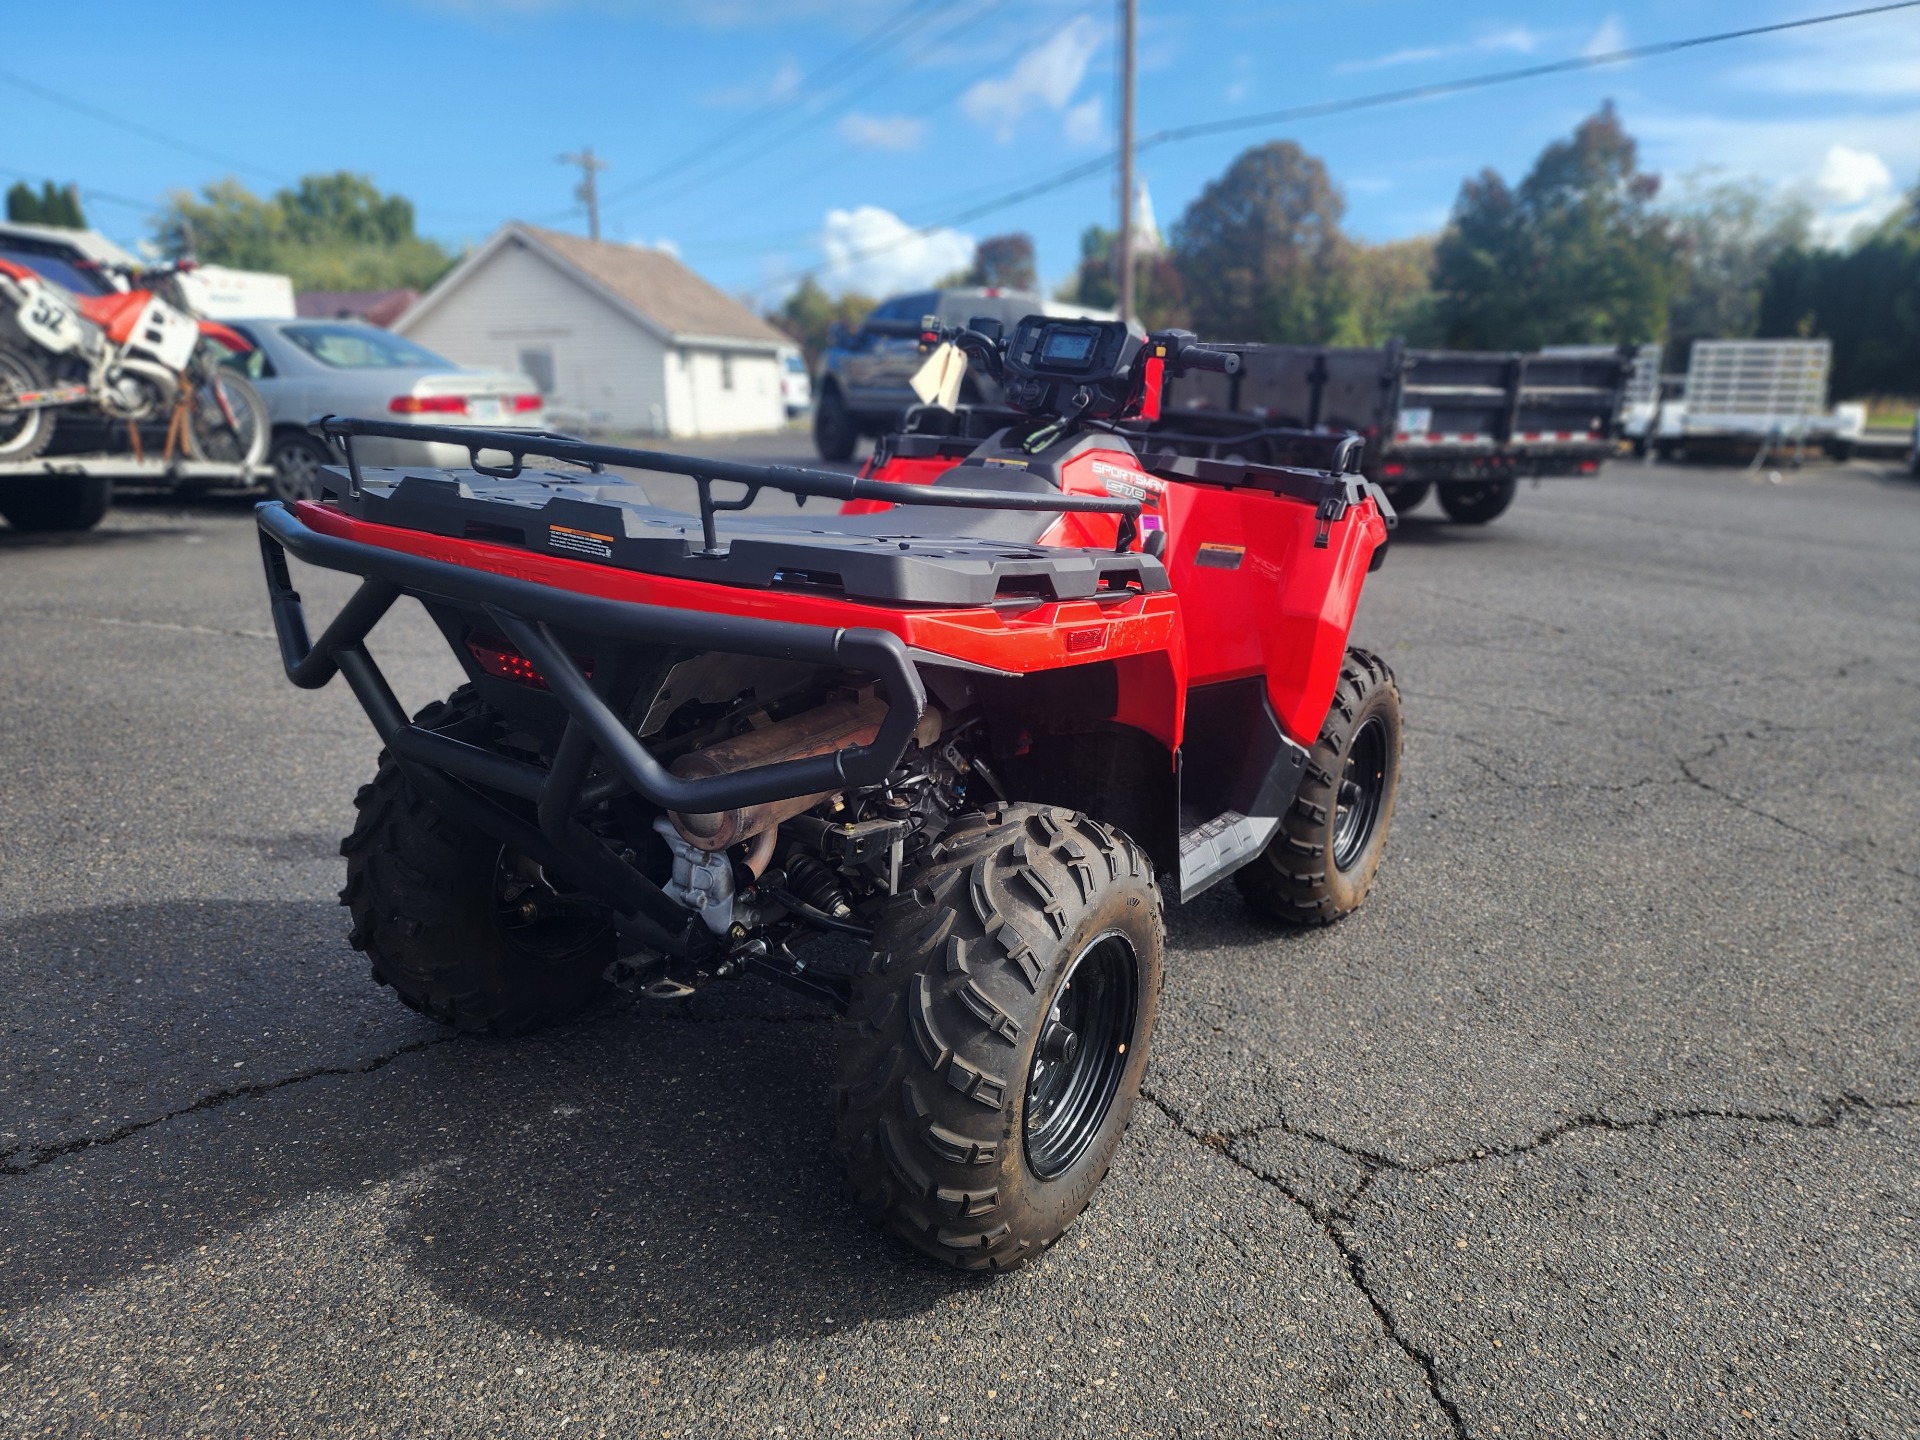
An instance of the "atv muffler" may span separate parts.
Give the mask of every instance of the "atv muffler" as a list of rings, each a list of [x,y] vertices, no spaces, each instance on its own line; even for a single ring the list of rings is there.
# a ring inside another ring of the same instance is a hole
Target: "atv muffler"
[[[857,700],[835,701],[691,753],[672,764],[671,773],[682,780],[708,778],[785,761],[833,753],[846,747],[871,744],[888,712],[887,704],[870,693]],[[707,814],[669,813],[672,826],[689,844],[703,851],[720,851],[764,833],[781,822],[810,810],[836,792],[823,792],[752,804]]]

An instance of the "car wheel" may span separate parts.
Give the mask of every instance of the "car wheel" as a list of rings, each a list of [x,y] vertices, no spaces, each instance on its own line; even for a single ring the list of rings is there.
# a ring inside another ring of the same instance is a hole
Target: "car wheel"
[[[335,458],[319,440],[302,432],[288,431],[274,435],[269,454],[271,468],[267,476],[267,485],[274,497],[289,504],[304,500],[320,499],[319,467],[336,462]]]
[[[844,462],[851,459],[859,439],[859,428],[837,389],[824,390],[817,403],[814,418],[814,437],[817,451],[823,461]]]

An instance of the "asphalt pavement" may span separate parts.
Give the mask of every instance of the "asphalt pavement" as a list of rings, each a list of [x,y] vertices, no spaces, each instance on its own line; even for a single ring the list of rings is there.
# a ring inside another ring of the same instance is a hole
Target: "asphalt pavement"
[[[621,1005],[525,1042],[452,1040],[377,989],[345,939],[337,846],[378,746],[343,687],[298,693],[279,674],[246,503],[138,500],[83,537],[0,539],[0,1436],[282,1436],[1913,1436],[1920,1414],[1920,485],[1861,463],[1769,475],[1617,464],[1595,480],[1546,483],[1486,529],[1411,514],[1366,593],[1354,635],[1398,672],[1409,724],[1400,803],[1377,888],[1360,914],[1324,933],[1276,933],[1224,889],[1175,914],[1146,1100],[1093,1207],[1057,1249],[1016,1275],[984,1282],[939,1271],[871,1230],[840,1199],[827,1147],[830,1029],[821,1011],[749,981],[680,1006]],[[421,613],[392,616],[372,645],[409,706],[450,690],[458,672]],[[297,577],[316,611],[345,595],[338,576]]]

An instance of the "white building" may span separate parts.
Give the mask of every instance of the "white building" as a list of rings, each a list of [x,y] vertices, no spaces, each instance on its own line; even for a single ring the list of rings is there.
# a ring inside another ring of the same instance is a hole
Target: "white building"
[[[558,423],[682,437],[773,430],[785,424],[779,355],[792,341],[662,250],[596,241],[513,222],[496,232],[395,322],[392,329],[464,365],[526,373],[546,395],[548,411]]]

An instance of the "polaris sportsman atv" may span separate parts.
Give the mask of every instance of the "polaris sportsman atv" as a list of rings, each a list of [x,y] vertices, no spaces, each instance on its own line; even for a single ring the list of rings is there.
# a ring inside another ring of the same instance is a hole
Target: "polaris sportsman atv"
[[[307,689],[344,677],[385,746],[343,848],[352,943],[406,1005],[458,1029],[510,1035],[569,1015],[615,984],[673,998],[750,973],[805,991],[839,1013],[835,1150],[859,1205],[922,1251],[963,1269],[1001,1270],[1031,1259],[1070,1227],[1107,1171],[1142,1082],[1164,964],[1163,884],[1185,902],[1231,874],[1256,909],[1290,924],[1327,924],[1359,906],[1374,876],[1392,815],[1402,735],[1397,690],[1385,665],[1345,644],[1365,575],[1382,559],[1392,511],[1358,472],[1358,441],[1322,436],[1322,465],[1292,468],[1136,452],[1115,424],[1156,413],[1163,377],[1196,367],[1230,371],[1238,357],[1177,331],[1142,338],[1122,324],[1027,317],[1004,339],[996,322],[926,333],[1001,379],[1017,417],[923,485],[645,452],[556,437],[327,417],[312,429],[345,450],[317,502],[261,504],[257,513],[270,601],[288,678]],[[408,720],[367,648],[367,635],[402,595],[421,602],[466,670],[467,685]],[[322,635],[310,643],[286,555],[365,578]],[[468,469],[365,468],[352,455],[356,435],[464,444]],[[693,477],[699,515],[662,508],[607,465]],[[767,490],[880,507],[867,514],[756,514],[752,502]],[[528,469],[529,455],[585,468]]]

